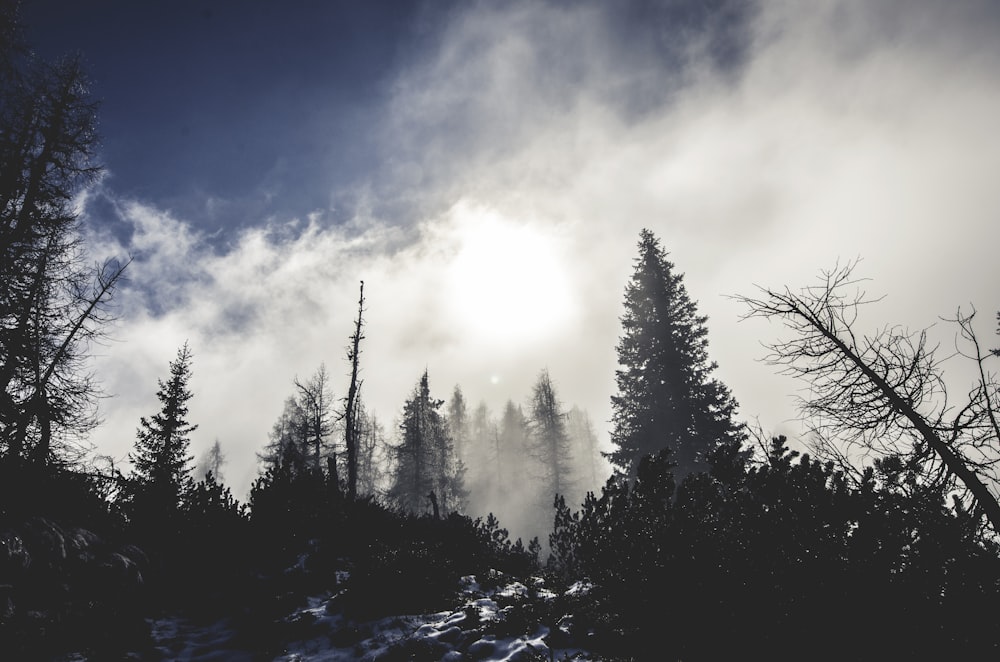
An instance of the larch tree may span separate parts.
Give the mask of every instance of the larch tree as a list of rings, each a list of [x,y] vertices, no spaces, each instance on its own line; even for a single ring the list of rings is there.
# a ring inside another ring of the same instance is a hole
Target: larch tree
[[[705,470],[707,454],[718,445],[741,440],[744,435],[742,426],[735,421],[736,402],[725,385],[711,376],[717,366],[708,357],[707,318],[698,314],[695,302],[689,297],[681,274],[677,273],[653,233],[643,228],[638,244],[639,252],[632,277],[625,290],[622,333],[617,346],[619,367],[616,371],[617,392],[612,398],[613,450],[606,455],[620,473],[633,481],[640,461],[645,456],[669,449],[678,481],[689,473]]]
[[[401,441],[393,450],[395,461],[394,479],[389,494],[390,499],[402,508],[413,513],[427,512],[429,507],[439,514],[462,510],[466,496],[464,485],[464,467],[455,455],[452,441],[445,418],[439,411],[445,401],[431,397],[427,370],[424,371],[410,398],[406,401],[400,426]]]
[[[126,504],[132,515],[147,518],[169,516],[177,511],[186,492],[191,486],[191,462],[193,458],[189,453],[190,434],[198,428],[188,422],[188,402],[192,396],[189,386],[192,355],[186,342],[178,351],[176,358],[170,364],[170,377],[166,382],[158,379],[159,389],[156,394],[161,406],[160,411],[149,417],[141,417],[133,452],[128,456],[133,466],[125,487]]]
[[[573,483],[570,440],[566,428],[566,416],[547,369],[543,369],[533,387],[530,399],[528,420],[531,454],[536,463],[543,488],[549,492],[548,496],[565,495]]]
[[[334,423],[331,409],[333,401],[327,372],[324,364],[322,363],[307,381],[301,382],[296,378],[294,382],[298,395],[297,400],[305,422],[305,440],[308,447],[307,466],[317,473],[323,472],[324,464],[335,470],[336,466],[335,450],[331,446],[330,440],[334,432]],[[332,462],[326,462],[327,458],[331,458]]]
[[[95,265],[86,264],[81,243],[80,220],[74,198],[79,191],[99,178],[102,169],[93,161],[97,143],[95,105],[89,96],[87,79],[77,59],[67,58],[52,64],[35,59],[21,41],[16,8],[0,14],[0,162],[0,455],[14,461],[29,460],[44,463],[77,459],[68,455],[79,448],[79,441],[96,423],[97,384],[85,368],[89,343],[101,337],[111,319],[110,304],[128,263],[111,260]]]

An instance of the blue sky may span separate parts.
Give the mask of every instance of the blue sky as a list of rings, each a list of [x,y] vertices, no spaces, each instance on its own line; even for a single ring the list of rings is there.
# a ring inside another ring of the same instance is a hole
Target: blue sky
[[[199,424],[196,453],[218,438],[231,460],[226,476],[238,493],[250,485],[258,451],[293,384],[324,362],[334,376],[347,374],[344,354],[361,278],[368,296],[365,398],[389,429],[425,366],[438,398],[460,383],[471,401],[523,401],[540,369],[547,367],[563,400],[586,408],[606,440],[622,294],[642,226],[658,234],[709,322],[710,352],[748,419],[796,437],[791,400],[797,388],[758,360],[779,329],[757,321],[738,322],[742,310],[728,295],[753,293],[754,285],[804,287],[824,268],[859,256],[871,292],[889,295],[860,324],[927,327],[961,306],[976,305],[984,338],[995,331],[1000,154],[1000,29],[1000,8],[989,0],[699,2],[638,0],[623,2],[50,2],[25,0],[29,37],[44,55],[81,50],[98,99],[106,178],[80,200],[94,254],[135,254],[112,345],[99,349],[94,369],[113,397],[101,403],[105,423],[94,435],[99,450],[122,460],[130,448],[138,418],[155,410],[155,382],[185,339],[194,351],[192,419]],[[950,347],[953,335],[939,323],[940,341]]]
[[[113,175],[106,184],[118,195],[134,196],[171,209],[208,230],[248,226],[271,214],[302,214],[331,207],[338,192],[354,186],[378,166],[378,147],[372,143],[373,110],[379,107],[396,66],[421,39],[421,26],[447,7],[445,2],[426,9],[416,2],[369,3],[345,2],[153,2],[103,1],[83,3],[36,1],[26,3],[31,39],[43,55],[81,51],[92,75],[94,96],[102,101],[101,122],[105,161]]]

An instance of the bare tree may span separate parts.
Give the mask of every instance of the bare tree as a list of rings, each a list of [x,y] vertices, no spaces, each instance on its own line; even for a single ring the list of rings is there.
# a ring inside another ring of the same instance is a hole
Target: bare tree
[[[959,312],[949,322],[957,326],[958,351],[953,357],[970,359],[978,371],[974,385],[957,404],[951,402],[943,377],[943,361],[928,342],[926,330],[911,332],[896,326],[886,326],[871,336],[859,336],[854,329],[861,306],[879,300],[868,296],[853,273],[857,261],[821,273],[820,283],[798,291],[761,289],[761,298],[736,297],[750,308],[746,316],[780,320],[792,334],[790,339],[768,345],[768,362],[783,367],[783,372],[810,383],[808,395],[799,399],[800,411],[818,437],[817,449],[846,463],[869,456],[901,455],[928,481],[958,489],[969,512],[986,517],[995,533],[1000,533],[1000,505],[995,494],[999,484],[995,470],[1000,457],[1000,428],[997,423],[997,399],[1000,395],[1000,386],[984,364],[990,354],[984,356],[972,326],[973,314]]]
[[[359,410],[358,403],[361,383],[358,378],[359,369],[360,341],[365,338],[362,333],[364,305],[364,281],[361,281],[358,305],[358,313],[347,356],[351,364],[351,378],[348,393],[345,399],[345,410],[344,414],[345,424],[345,442],[347,458],[348,486],[347,484],[348,497],[352,499],[357,496],[358,470],[359,423]]]

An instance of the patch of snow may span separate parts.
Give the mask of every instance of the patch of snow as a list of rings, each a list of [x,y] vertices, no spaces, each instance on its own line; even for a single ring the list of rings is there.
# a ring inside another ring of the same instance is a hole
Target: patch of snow
[[[594,586],[591,582],[583,580],[573,583],[566,591],[566,595],[575,596],[584,596],[589,594],[592,590]]]
[[[463,602],[459,608],[427,614],[395,616],[367,622],[356,622],[339,613],[335,600],[338,594],[328,592],[308,597],[303,605],[282,619],[290,623],[303,622],[308,625],[301,640],[284,642],[284,649],[273,662],[373,662],[385,656],[393,647],[419,643],[442,655],[439,659],[450,662],[471,659],[481,662],[519,662],[540,658],[570,659],[584,661],[591,659],[583,650],[562,648],[551,649],[546,640],[550,634],[549,628],[539,624],[530,634],[498,638],[487,630],[518,608],[515,604],[499,608],[496,599],[515,599],[516,603],[534,594],[546,601],[555,597],[539,577],[527,580],[534,590],[516,581],[494,591],[483,591],[473,575],[468,575],[461,580]],[[235,634],[228,620],[197,627],[181,618],[155,620],[151,623],[156,646],[165,659],[204,662],[212,660],[260,660],[259,654],[234,649],[230,643]],[[567,614],[557,622],[553,641],[567,641],[572,631],[572,614]],[[566,591],[570,595],[586,595],[593,586],[587,582],[577,582]]]

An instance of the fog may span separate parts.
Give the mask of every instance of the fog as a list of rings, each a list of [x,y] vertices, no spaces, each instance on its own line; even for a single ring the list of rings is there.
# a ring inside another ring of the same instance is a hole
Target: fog
[[[368,118],[378,166],[346,189],[331,181],[328,208],[297,216],[269,215],[223,233],[114,186],[117,163],[108,163],[108,177],[79,200],[94,255],[133,254],[111,343],[95,349],[94,371],[111,397],[100,404],[104,423],[93,435],[94,450],[126,465],[139,417],[156,412],[156,381],[185,340],[194,353],[190,420],[199,425],[191,450],[201,456],[217,438],[228,460],[224,474],[238,496],[245,496],[258,470],[256,457],[296,378],[327,364],[337,398],[347,393],[346,351],[360,279],[367,285],[366,337],[362,349],[363,396],[392,439],[403,402],[422,371],[428,369],[436,397],[445,398],[460,384],[471,408],[483,400],[496,418],[509,400],[522,405],[539,371],[547,367],[565,405],[587,411],[601,446],[607,448],[622,295],[643,226],[656,232],[708,321],[710,354],[748,421],[798,438],[791,398],[798,387],[758,360],[777,330],[759,322],[738,322],[742,311],[730,295],[751,292],[755,284],[799,287],[840,260],[862,256],[858,274],[872,278],[872,291],[890,295],[865,322],[923,327],[969,303],[980,307],[983,338],[992,335],[996,296],[1000,150],[994,119],[1000,115],[998,12],[991,2],[777,2],[680,18],[671,14],[625,18],[603,3],[469,3],[439,16],[394,71]],[[469,486],[475,498],[489,503],[479,478]],[[508,519],[528,508],[507,500]]]

